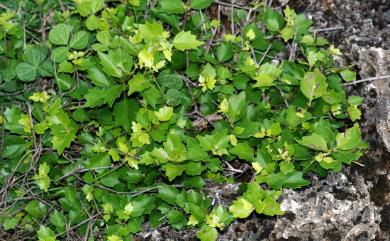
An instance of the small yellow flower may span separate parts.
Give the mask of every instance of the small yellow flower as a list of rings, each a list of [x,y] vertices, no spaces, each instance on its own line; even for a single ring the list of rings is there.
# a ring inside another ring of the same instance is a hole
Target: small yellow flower
[[[255,32],[251,29],[249,29],[246,34],[245,36],[250,40],[254,40],[256,36]]]
[[[229,108],[227,99],[225,97],[220,104],[219,107],[219,111],[223,113],[227,113]]]
[[[133,213],[134,209],[134,207],[131,202],[127,204],[124,209],[124,214],[128,215],[129,216]]]
[[[120,237],[116,235],[112,235],[108,237],[108,241],[122,241],[124,240]]]
[[[258,174],[262,171],[263,167],[259,164],[261,163],[256,162],[252,162],[252,166],[256,173],[257,174]]]

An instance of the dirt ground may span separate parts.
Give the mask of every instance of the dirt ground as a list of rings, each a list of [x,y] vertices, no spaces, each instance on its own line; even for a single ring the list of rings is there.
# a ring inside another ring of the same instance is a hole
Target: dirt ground
[[[287,191],[282,198],[282,205],[287,211],[283,217],[272,218],[254,214],[251,219],[236,221],[220,236],[219,241],[237,240],[252,241],[268,240],[315,241],[336,241],[340,240],[361,241],[375,240],[380,241],[390,241],[390,114],[390,78],[368,81],[347,87],[348,93],[364,97],[365,101],[362,107],[363,119],[361,123],[364,139],[370,144],[370,149],[361,161],[364,166],[354,165],[343,169],[342,173],[331,174],[324,180],[320,180],[316,177],[311,177],[313,185],[303,190],[295,191]],[[274,0],[273,5],[277,7],[288,2],[289,6],[304,14],[315,22],[314,29],[336,46],[342,50],[345,55],[338,60],[339,64],[345,66],[353,65],[360,79],[390,75],[390,0]],[[146,230],[134,240],[188,241],[197,240],[195,231],[185,231],[177,232],[167,227],[163,227],[158,230],[150,231]]]

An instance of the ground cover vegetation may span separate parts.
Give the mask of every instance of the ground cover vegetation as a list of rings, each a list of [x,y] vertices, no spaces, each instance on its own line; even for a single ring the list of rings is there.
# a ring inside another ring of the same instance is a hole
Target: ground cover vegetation
[[[210,0],[132,0],[116,1],[92,0],[56,1],[52,0],[10,1],[0,4],[0,123],[1,127],[0,166],[0,217],[1,231],[6,236],[35,238],[41,241],[68,240],[91,240],[130,241],[133,235],[141,231],[144,223],[153,229],[168,224],[175,229],[198,228],[198,238],[203,241],[215,241],[219,230],[223,230],[235,219],[249,217],[253,212],[271,216],[284,214],[277,200],[284,190],[299,188],[311,184],[306,175],[312,172],[324,177],[328,171],[340,171],[343,164],[357,163],[367,146],[362,140],[359,126],[361,97],[346,95],[342,83],[356,80],[356,74],[348,68],[339,68],[333,61],[342,53],[310,27],[312,22],[288,7],[273,9],[260,1],[248,6],[241,6]],[[216,195],[210,195],[207,190],[214,185],[222,183],[240,184],[232,202],[224,202]]]

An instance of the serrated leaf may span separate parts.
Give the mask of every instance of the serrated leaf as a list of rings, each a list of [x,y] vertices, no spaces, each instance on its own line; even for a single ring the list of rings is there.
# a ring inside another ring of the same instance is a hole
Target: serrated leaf
[[[59,24],[57,25],[56,25],[50,30],[49,35],[49,39],[52,44],[59,45],[67,45],[69,40],[72,29],[72,28],[70,25],[66,24]]]
[[[177,177],[181,175],[186,168],[186,166],[182,165],[176,165],[169,163],[165,165],[164,164],[163,169],[165,170],[165,174],[168,178],[170,182],[171,181],[175,179]]]
[[[37,68],[27,63],[21,63],[17,65],[16,69],[16,73],[19,79],[25,82],[31,82],[35,80],[37,76]]]
[[[21,218],[20,216],[16,216],[12,217],[6,217],[3,223],[3,227],[5,231],[11,230],[15,228],[18,224]]]
[[[27,60],[27,62],[36,67],[43,62],[46,58],[47,54],[47,50],[45,47],[38,45],[34,45],[34,46],[27,50],[26,54]]]
[[[70,147],[71,142],[76,138],[76,134],[78,130],[78,125],[73,122],[71,122],[68,126],[56,125],[51,126],[51,133],[53,136],[51,141],[53,145],[53,148],[57,150],[58,154],[62,154],[65,149],[69,147]]]
[[[165,106],[166,107],[159,108],[159,110],[154,112],[154,113],[158,120],[162,122],[169,121],[173,115],[173,109],[174,108]]]
[[[204,44],[202,41],[197,40],[195,35],[192,35],[190,31],[182,31],[178,33],[173,40],[173,44],[175,48],[181,51],[183,51],[191,49],[195,49],[200,46]]]
[[[56,209],[50,216],[50,223],[59,228],[63,228],[65,225],[65,217],[63,213],[62,212],[58,212]]]
[[[151,86],[151,84],[148,78],[141,74],[137,74],[133,76],[133,78],[128,82],[129,88],[128,94],[129,96],[132,94],[136,92],[141,92]]]
[[[53,231],[49,228],[42,225],[41,225],[39,230],[37,231],[38,239],[40,241],[56,241],[56,237]]]
[[[245,218],[249,216],[255,208],[249,201],[242,197],[234,201],[233,202],[231,206],[229,208],[229,212],[236,218]]]
[[[237,144],[237,145],[230,149],[229,150],[230,153],[239,157],[240,159],[250,161],[254,159],[254,151],[247,142],[241,142]]]
[[[207,225],[205,225],[198,231],[197,236],[201,241],[216,241],[218,237],[218,233],[216,229],[216,228],[211,227]]]
[[[78,10],[81,16],[85,17],[91,14],[97,13],[99,11],[104,8],[105,4],[104,5],[104,0],[83,0],[85,1],[80,1],[78,5]]]
[[[80,50],[85,48],[86,47],[87,47],[89,40],[89,33],[85,31],[77,31],[72,37],[69,43],[69,45],[71,48]]]

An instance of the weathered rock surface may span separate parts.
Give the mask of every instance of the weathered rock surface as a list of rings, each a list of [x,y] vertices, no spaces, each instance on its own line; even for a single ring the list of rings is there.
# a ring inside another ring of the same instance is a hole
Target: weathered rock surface
[[[302,191],[295,191],[289,190],[285,191],[284,197],[282,203],[282,207],[286,212],[290,212],[290,217],[282,217],[277,220],[273,232],[277,239],[286,239],[299,238],[299,240],[327,240],[331,241],[336,240],[374,240],[379,229],[380,217],[377,209],[371,201],[367,186],[362,177],[358,175],[352,180],[342,173],[335,174],[331,173],[325,180],[315,181],[311,187]]]

